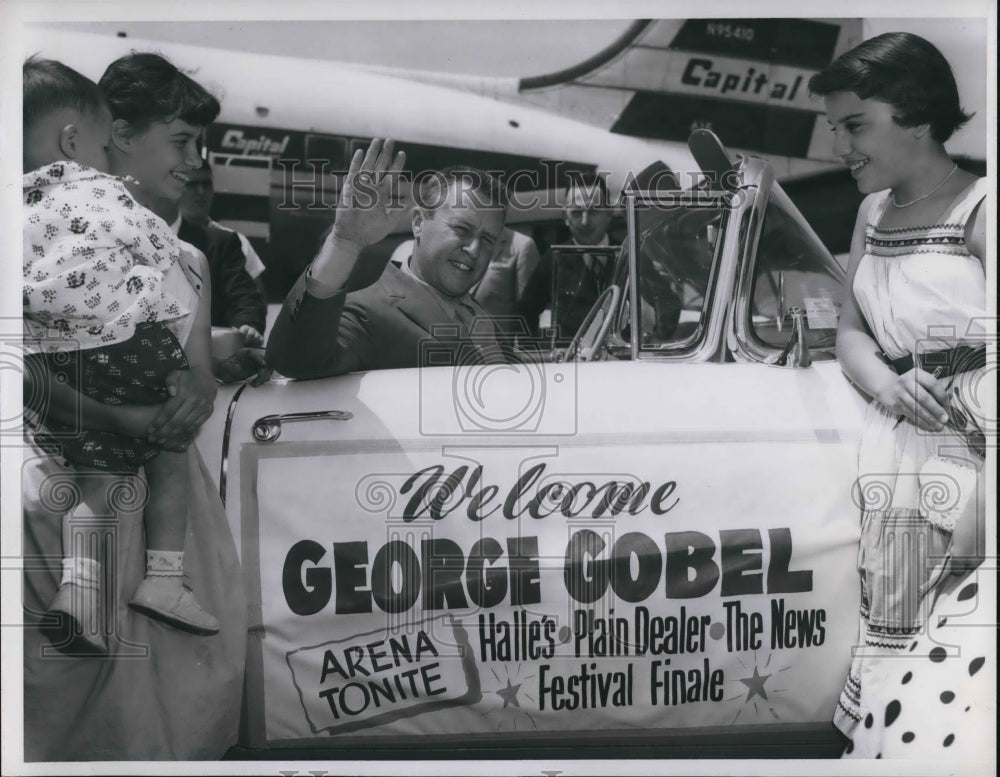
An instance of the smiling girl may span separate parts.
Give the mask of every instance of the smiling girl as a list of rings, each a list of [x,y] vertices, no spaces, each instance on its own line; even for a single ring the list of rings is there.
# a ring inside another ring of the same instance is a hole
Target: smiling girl
[[[983,515],[976,497],[981,477],[981,441],[976,440],[976,408],[966,405],[983,375],[985,360],[986,289],[984,267],[986,182],[958,168],[943,145],[970,117],[961,109],[955,80],[948,62],[932,44],[913,34],[889,33],[869,40],[847,52],[810,80],[810,91],[825,98],[827,117],[834,135],[834,150],[866,195],[855,226],[837,342],[838,358],[847,377],[871,398],[859,458],[859,491],[864,499],[859,560],[862,587],[861,638],[835,717],[836,726],[853,740],[846,753],[869,757],[888,757],[891,746],[920,742],[898,754],[913,757],[933,740],[939,747],[947,736],[918,738],[912,730],[890,729],[895,717],[887,713],[913,675],[889,688],[902,657],[917,656],[915,639],[925,632],[932,607],[961,559],[975,559]],[[909,687],[927,690],[928,672],[922,666],[921,679]],[[939,504],[929,499],[935,487],[944,498]]]

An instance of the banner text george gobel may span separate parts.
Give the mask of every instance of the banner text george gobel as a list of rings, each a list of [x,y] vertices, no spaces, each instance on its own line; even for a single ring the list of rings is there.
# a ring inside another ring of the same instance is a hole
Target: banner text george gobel
[[[420,600],[422,611],[466,609],[471,606],[494,607],[506,601],[517,607],[541,602],[538,537],[506,538],[507,563],[500,562],[506,550],[499,540],[488,536],[475,541],[467,555],[455,541],[444,538],[421,539],[419,553],[407,543],[396,539],[382,545],[371,559],[368,542],[333,542],[333,567],[321,564],[327,552],[323,544],[308,538],[295,543],[286,554],[281,583],[287,606],[297,615],[313,615],[324,609],[334,598],[334,612],[341,614],[373,612],[373,606],[387,613],[406,612]],[[792,570],[792,540],[790,528],[768,528],[769,549],[765,551],[760,529],[719,530],[717,540],[699,531],[665,532],[662,547],[646,534],[632,531],[619,537],[609,549],[599,534],[587,529],[574,532],[566,546],[561,572],[566,590],[576,602],[593,603],[607,594],[609,589],[626,602],[640,602],[650,597],[661,584],[666,599],[691,599],[709,595],[719,584],[721,597],[755,594],[781,594],[812,591],[812,570]],[[393,568],[402,572],[399,588],[393,584]],[[638,558],[638,574],[632,575],[632,558]]]

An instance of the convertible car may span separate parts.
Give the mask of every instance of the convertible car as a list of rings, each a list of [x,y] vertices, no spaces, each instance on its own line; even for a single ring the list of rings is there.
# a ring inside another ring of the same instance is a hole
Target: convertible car
[[[218,481],[240,554],[251,604],[243,747],[276,753],[307,752],[323,757],[428,755],[746,757],[835,756],[839,744],[830,722],[857,637],[859,505],[856,460],[864,400],[842,375],[833,351],[844,273],[779,187],[767,162],[753,156],[732,161],[712,134],[698,130],[690,141],[705,182],[689,191],[631,190],[626,193],[627,239],[615,253],[614,279],[566,350],[518,347],[514,363],[483,366],[427,341],[424,367],[238,387],[223,393],[198,442]]]

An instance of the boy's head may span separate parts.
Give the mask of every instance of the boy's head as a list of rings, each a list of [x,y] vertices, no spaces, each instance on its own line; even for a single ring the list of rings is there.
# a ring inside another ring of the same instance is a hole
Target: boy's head
[[[104,172],[109,170],[107,151],[111,133],[111,114],[97,84],[60,62],[32,57],[23,64],[23,131],[24,135],[23,152],[24,171],[28,171],[59,160],[72,160]]]

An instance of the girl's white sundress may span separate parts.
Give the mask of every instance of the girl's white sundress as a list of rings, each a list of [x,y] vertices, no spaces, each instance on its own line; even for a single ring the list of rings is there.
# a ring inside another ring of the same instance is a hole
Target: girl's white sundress
[[[886,687],[889,676],[905,675],[904,662],[918,659],[911,647],[924,632],[939,588],[948,577],[953,521],[977,509],[982,462],[963,437],[947,428],[937,434],[923,431],[873,400],[868,407],[860,452],[858,491],[864,506],[858,568],[862,579],[861,625],[858,646],[833,721],[852,741],[848,754],[872,758],[882,755],[886,706],[895,690]],[[958,196],[936,225],[881,230],[878,226],[892,195],[887,190],[873,205],[866,230],[865,254],[859,264],[853,286],[856,301],[884,355],[890,359],[943,351],[960,345],[977,346],[986,342],[986,283],[982,259],[970,254],[965,241],[966,223],[987,192],[986,179],[979,179]],[[967,387],[984,377],[981,368],[949,378]],[[881,725],[876,725],[876,709],[881,715]]]

